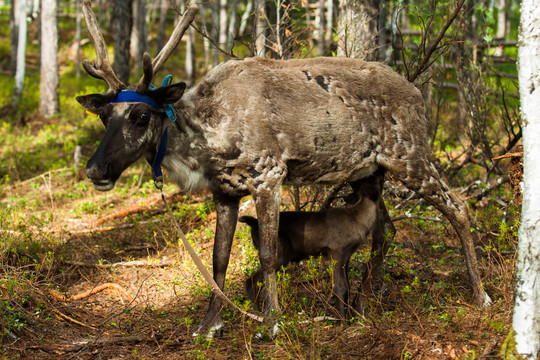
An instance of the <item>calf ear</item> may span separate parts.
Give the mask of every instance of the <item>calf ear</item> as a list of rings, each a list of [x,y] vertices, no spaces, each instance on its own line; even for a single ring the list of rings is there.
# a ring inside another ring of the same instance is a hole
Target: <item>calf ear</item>
[[[154,90],[150,91],[147,95],[160,104],[173,104],[177,102],[182,96],[186,88],[186,84],[182,82],[171,85],[163,86]]]
[[[89,95],[81,96],[77,96],[76,99],[80,104],[88,110],[93,113],[99,113],[100,109],[111,101],[111,97],[106,95],[100,94],[91,94]]]

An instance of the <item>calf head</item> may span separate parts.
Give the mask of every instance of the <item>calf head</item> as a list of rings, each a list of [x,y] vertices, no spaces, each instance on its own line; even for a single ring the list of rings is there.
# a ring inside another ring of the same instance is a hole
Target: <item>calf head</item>
[[[144,54],[142,61],[144,74],[136,84],[127,86],[116,77],[108,58],[106,45],[91,7],[91,0],[83,0],[82,9],[88,30],[96,51],[96,62],[83,61],[83,67],[91,76],[104,80],[110,88],[102,94],[93,94],[77,97],[77,101],[90,112],[99,115],[107,130],[96,152],[87,163],[87,176],[98,190],[106,191],[112,189],[116,181],[124,170],[143,155],[151,162],[156,153],[164,127],[168,123],[167,115],[163,109],[165,104],[173,104],[180,99],[186,87],[184,83],[163,86],[157,89],[151,89],[151,83],[153,78],[179,43],[184,32],[193,20],[198,9],[194,7],[187,10],[168,41],[153,61],[149,54]]]

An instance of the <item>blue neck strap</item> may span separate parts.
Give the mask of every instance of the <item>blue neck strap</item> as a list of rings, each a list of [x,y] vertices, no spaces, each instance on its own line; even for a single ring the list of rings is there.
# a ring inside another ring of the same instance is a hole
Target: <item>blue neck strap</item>
[[[146,103],[154,109],[159,111],[164,110],[168,118],[173,122],[176,120],[176,115],[173,106],[169,104],[160,105],[152,98],[146,95],[138,93],[135,91],[127,90],[123,90],[116,95],[109,103],[136,102]],[[163,175],[161,165],[166,152],[168,135],[167,132],[167,124],[163,123],[163,130],[160,143],[152,165],[152,173],[154,180],[155,187],[161,190],[163,187]],[[172,75],[167,75],[164,79],[161,86],[166,86],[172,83]],[[150,88],[153,89],[157,89],[151,83]]]
[[[147,104],[156,110],[163,110],[163,107],[150,97],[146,95],[138,93],[138,92],[130,90],[121,90],[116,96],[111,99],[110,103],[121,103],[126,102],[130,103],[139,102]]]

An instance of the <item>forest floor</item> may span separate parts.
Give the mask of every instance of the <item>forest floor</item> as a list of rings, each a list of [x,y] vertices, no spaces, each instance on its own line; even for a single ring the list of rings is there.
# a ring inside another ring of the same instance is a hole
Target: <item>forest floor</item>
[[[494,305],[484,308],[474,306],[459,242],[449,223],[434,220],[429,208],[417,200],[401,200],[388,191],[386,198],[393,217],[409,212],[427,217],[395,221],[398,231],[385,262],[377,294],[372,296],[365,315],[346,320],[339,318],[331,304],[331,282],[326,260],[315,259],[291,266],[279,276],[279,295],[283,314],[281,330],[275,338],[262,340],[255,337],[259,325],[231,308],[225,308],[223,335],[212,340],[191,337],[204,316],[209,300],[210,290],[180,242],[156,190],[140,162],[126,171],[113,191],[105,193],[95,191],[81,173],[69,168],[51,171],[27,180],[5,184],[0,188],[1,230],[0,322],[2,326],[0,357],[4,359],[372,359],[497,359],[511,323],[516,237],[509,210],[496,205],[477,203],[471,210],[471,219],[479,228],[474,233],[484,283]],[[207,267],[211,269],[212,245],[216,219],[211,197],[206,193],[183,196],[175,186],[166,185],[164,192],[172,205],[174,214]],[[257,253],[250,242],[249,229],[238,224],[224,292],[239,306],[249,308],[244,296],[243,284],[247,276],[258,266]],[[362,265],[370,252],[367,244],[352,257],[349,277],[354,293],[358,287]],[[242,200],[241,213],[255,215],[252,202],[249,197]],[[495,218],[487,221],[487,211]],[[388,186],[400,188],[390,180]]]

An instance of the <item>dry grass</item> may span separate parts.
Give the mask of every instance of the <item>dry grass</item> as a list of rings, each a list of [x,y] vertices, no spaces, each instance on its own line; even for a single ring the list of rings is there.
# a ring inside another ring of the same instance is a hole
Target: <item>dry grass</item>
[[[226,308],[224,336],[210,341],[192,338],[191,334],[203,317],[208,303],[209,289],[178,241],[167,215],[162,212],[157,192],[149,181],[137,188],[138,167],[124,174],[116,189],[109,193],[98,193],[69,170],[48,174],[23,183],[2,187],[1,220],[0,322],[2,330],[0,355],[4,358],[75,359],[113,358],[158,359],[494,359],[510,327],[513,298],[515,237],[510,230],[505,232],[495,229],[478,233],[477,242],[485,285],[495,304],[485,310],[472,306],[465,268],[455,235],[447,225],[419,220],[400,221],[395,242],[388,255],[378,293],[372,298],[366,316],[344,321],[319,320],[321,316],[337,316],[330,302],[331,294],[330,277],[326,262],[316,259],[293,266],[280,275],[280,299],[283,311],[283,325],[278,337],[268,340],[255,339],[258,326],[232,309]],[[206,193],[191,197],[177,196],[174,211],[207,267],[211,269],[211,255],[215,217],[210,199]],[[247,229],[238,227],[225,293],[240,306],[247,306],[243,293],[243,280],[256,267],[257,255],[250,242]],[[354,256],[349,280],[357,288],[361,266],[368,253],[367,248]],[[488,223],[488,210],[484,209],[482,219],[473,211],[477,223]],[[145,211],[119,216],[120,211],[138,208]],[[177,192],[173,187],[166,187],[167,195]]]

